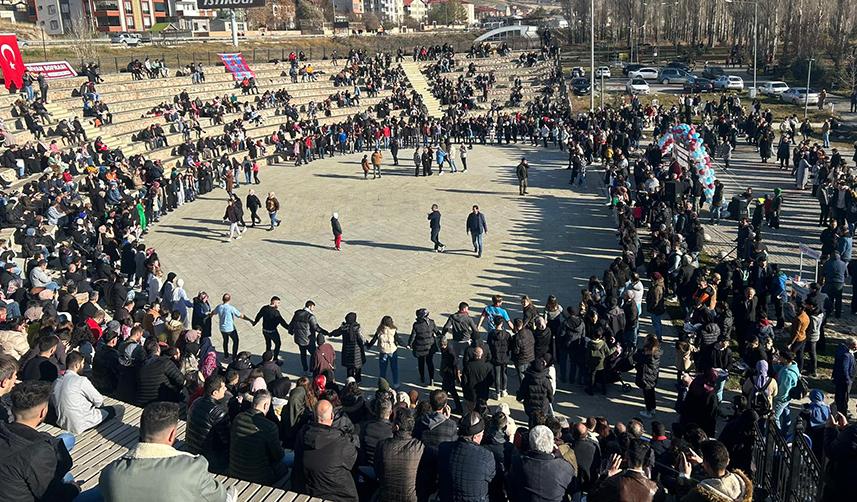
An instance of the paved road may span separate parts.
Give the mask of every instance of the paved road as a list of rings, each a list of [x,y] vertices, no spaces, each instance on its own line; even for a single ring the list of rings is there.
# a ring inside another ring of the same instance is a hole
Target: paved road
[[[414,178],[410,161],[400,168],[386,167],[382,180],[363,180],[358,155],[318,161],[304,167],[280,166],[263,169],[258,193],[275,190],[283,205],[284,224],[271,233],[260,228],[248,230],[242,240],[225,243],[226,225],[221,222],[225,203],[224,192],[219,190],[167,216],[148,236],[147,245],[156,247],[165,267],[185,279],[189,295],[205,289],[213,299],[231,291],[236,306],[251,317],[273,295],[280,295],[287,316],[309,299],[316,301],[319,321],[327,330],[336,327],[348,311],[357,312],[366,337],[371,335],[383,315],[392,315],[401,332],[409,333],[416,308],[426,307],[440,326],[461,300],[471,302],[475,316],[495,292],[505,295],[511,316],[520,316],[519,295],[528,294],[541,306],[549,294],[556,294],[563,304],[579,302],[579,292],[591,274],[600,275],[617,248],[611,217],[596,189],[597,175],[592,175],[592,189],[572,190],[567,183],[564,154],[514,146],[476,147],[469,155],[470,170],[464,174]],[[607,398],[586,396],[579,385],[560,389],[554,409],[564,415],[607,415],[615,419],[627,419],[642,409],[642,394],[636,388],[624,395],[613,385]],[[472,204],[478,204],[487,217],[486,254],[480,259],[474,257],[464,222]],[[426,216],[432,203],[438,203],[443,214],[442,241],[448,246],[445,254],[432,253]],[[666,421],[674,397],[671,349],[662,361],[660,408]],[[531,160],[530,196],[518,197],[513,168],[524,154]],[[260,330],[240,320],[241,348],[258,353],[264,348]],[[338,211],[344,232],[343,251],[333,251],[329,220],[331,211]],[[400,348],[402,382],[417,382],[414,357]],[[284,370],[293,376],[300,372],[295,344],[289,339]],[[374,350],[369,353],[365,374],[378,375]],[[363,380],[368,389],[376,384],[371,375]],[[510,392],[518,388],[514,377],[510,377]],[[518,411],[521,407],[509,396],[506,400]],[[244,198],[248,189],[243,185],[237,192]],[[345,380],[344,369],[339,369],[338,379]]]

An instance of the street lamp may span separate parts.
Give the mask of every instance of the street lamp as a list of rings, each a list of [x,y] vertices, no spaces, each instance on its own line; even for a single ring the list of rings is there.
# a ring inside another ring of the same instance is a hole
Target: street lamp
[[[812,64],[815,60],[814,58],[810,58],[809,61],[808,68],[807,83],[805,91],[804,115],[804,119],[806,119],[808,114],[808,98],[810,90],[810,80]]]
[[[752,3],[754,7],[753,36],[753,78],[752,91],[751,95],[755,96],[757,89],[757,60],[758,26],[758,0],[747,1],[731,0],[725,0],[726,3],[743,4]]]

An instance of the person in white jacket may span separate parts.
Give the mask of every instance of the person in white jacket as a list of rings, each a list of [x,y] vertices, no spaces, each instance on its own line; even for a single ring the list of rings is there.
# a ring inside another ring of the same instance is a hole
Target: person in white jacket
[[[84,365],[84,356],[77,352],[71,352],[66,359],[67,368],[65,373],[56,380],[52,392],[52,400],[57,413],[57,425],[62,428],[72,433],[77,434],[97,426],[101,423],[121,415],[124,409],[117,406],[104,406],[104,398],[95,388],[88,378],[79,374]]]

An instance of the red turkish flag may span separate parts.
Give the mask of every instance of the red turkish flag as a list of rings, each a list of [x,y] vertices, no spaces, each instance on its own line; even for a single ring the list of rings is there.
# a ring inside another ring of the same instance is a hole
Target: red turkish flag
[[[0,68],[3,74],[6,88],[9,89],[14,82],[16,89],[20,90],[23,86],[23,82],[22,78],[26,70],[18,45],[16,34],[2,34],[0,37]]]

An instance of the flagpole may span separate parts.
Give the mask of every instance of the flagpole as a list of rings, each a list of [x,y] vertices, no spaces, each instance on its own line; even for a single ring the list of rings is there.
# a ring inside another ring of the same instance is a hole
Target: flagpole
[[[232,44],[234,47],[238,47],[238,42],[237,25],[235,9],[230,9],[231,30],[232,34]]]

